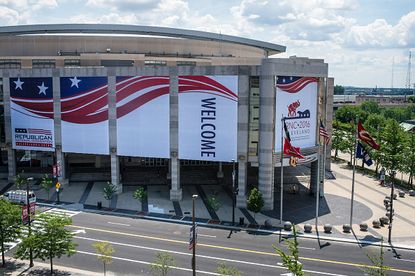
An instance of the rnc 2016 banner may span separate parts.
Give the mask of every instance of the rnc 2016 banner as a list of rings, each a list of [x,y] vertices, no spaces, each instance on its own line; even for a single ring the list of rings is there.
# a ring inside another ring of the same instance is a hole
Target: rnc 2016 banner
[[[52,86],[52,78],[10,78],[11,120],[13,149],[46,151],[54,151],[55,146],[54,141],[53,87]]]
[[[275,128],[275,152],[281,152],[281,120],[282,116],[287,118],[286,123],[291,139],[292,145],[298,147],[311,147],[316,145],[317,104],[317,78],[311,77],[278,76],[276,82],[276,105]]]
[[[106,77],[84,77],[75,76],[71,77],[60,77],[61,99],[62,137],[62,151],[67,152],[94,154],[109,154],[108,111],[108,86]]]
[[[131,77],[116,77],[117,124],[117,155],[165,158],[169,158],[170,139],[169,138],[169,77],[161,76],[135,76]]]
[[[237,134],[238,76],[179,76],[179,159],[215,161],[224,161],[228,162],[236,158],[237,150]]]

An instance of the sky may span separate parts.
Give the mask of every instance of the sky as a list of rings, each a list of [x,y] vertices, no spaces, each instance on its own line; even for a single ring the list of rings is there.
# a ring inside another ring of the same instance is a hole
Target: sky
[[[169,27],[198,30],[245,37],[287,46],[287,52],[274,57],[285,57],[294,56],[324,59],[329,65],[329,76],[335,78],[335,84],[351,86],[376,87],[405,87],[408,68],[409,50],[415,51],[415,0],[237,0],[98,0],[0,0],[0,26],[64,23],[99,23],[126,24]],[[415,67],[412,65],[411,84],[415,83]]]

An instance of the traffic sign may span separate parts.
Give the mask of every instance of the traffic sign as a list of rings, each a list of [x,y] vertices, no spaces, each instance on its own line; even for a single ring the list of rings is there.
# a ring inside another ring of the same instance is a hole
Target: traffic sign
[[[57,190],[59,190],[61,186],[61,185],[58,181],[55,186]]]

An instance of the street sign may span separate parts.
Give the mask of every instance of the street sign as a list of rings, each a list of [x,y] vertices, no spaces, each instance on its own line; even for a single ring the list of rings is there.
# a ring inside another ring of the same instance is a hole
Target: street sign
[[[197,242],[197,225],[190,227],[189,238],[189,250],[192,250],[193,248],[193,230],[195,226],[195,234],[196,238],[194,244],[198,243]]]
[[[58,181],[55,186],[57,191],[58,190],[59,190],[61,186],[61,185]]]
[[[21,214],[22,222],[27,224],[28,220],[27,205],[23,205],[22,208],[22,216]],[[31,203],[30,204],[30,208],[29,206],[30,212],[30,217],[32,221],[35,215],[36,203],[37,202],[33,202]]]

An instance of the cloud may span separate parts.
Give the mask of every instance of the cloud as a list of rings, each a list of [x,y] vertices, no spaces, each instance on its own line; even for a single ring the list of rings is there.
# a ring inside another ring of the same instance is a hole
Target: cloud
[[[12,9],[2,6],[0,6],[0,24],[3,25],[14,25],[18,24],[19,20],[19,13],[16,11]]]
[[[126,11],[149,10],[156,7],[159,2],[159,0],[88,0],[85,6],[103,8],[108,8],[114,11]]]

